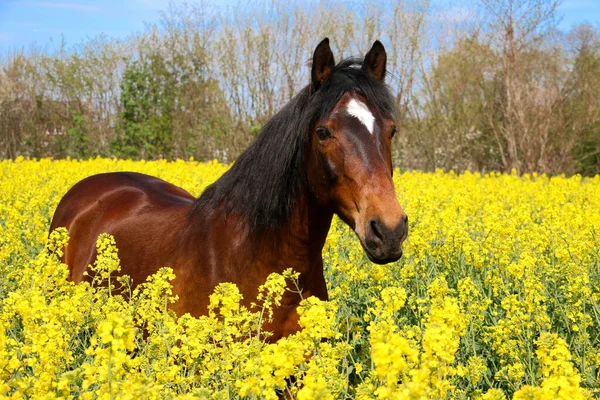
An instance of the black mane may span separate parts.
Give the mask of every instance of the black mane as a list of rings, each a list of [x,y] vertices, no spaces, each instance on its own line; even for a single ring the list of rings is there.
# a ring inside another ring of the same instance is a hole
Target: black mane
[[[227,213],[234,212],[246,219],[251,230],[258,231],[277,228],[283,225],[290,214],[298,195],[308,191],[304,160],[310,131],[318,119],[329,115],[342,96],[349,91],[361,94],[385,115],[391,118],[396,117],[396,108],[392,97],[386,85],[372,78],[362,67],[362,60],[354,59],[347,59],[336,65],[331,75],[316,92],[311,93],[311,84],[304,88],[270,120],[264,126],[256,139],[245,152],[241,154],[234,164],[222,177],[207,188],[194,205],[192,213],[205,209],[220,209]]]

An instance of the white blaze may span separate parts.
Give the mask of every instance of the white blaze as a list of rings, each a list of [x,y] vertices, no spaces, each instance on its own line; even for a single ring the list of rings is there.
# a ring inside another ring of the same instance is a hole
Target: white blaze
[[[361,123],[365,125],[371,134],[373,134],[374,120],[376,120],[365,104],[355,99],[351,99],[347,106],[347,113],[350,115],[355,117],[361,121]]]

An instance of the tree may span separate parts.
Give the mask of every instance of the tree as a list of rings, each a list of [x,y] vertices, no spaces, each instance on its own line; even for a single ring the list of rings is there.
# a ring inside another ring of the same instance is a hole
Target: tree
[[[562,101],[561,80],[558,75],[562,62],[554,49],[544,49],[544,45],[556,23],[556,10],[560,1],[554,0],[481,0],[482,9],[490,17],[489,32],[490,43],[498,54],[501,71],[497,97],[491,107],[489,122],[500,154],[504,170],[514,169],[519,173],[535,171],[554,172],[569,162],[562,155],[552,154],[552,150],[557,150],[553,142],[553,127],[551,122],[559,109]],[[561,157],[560,166],[554,165],[556,155]],[[491,117],[500,114],[499,121]]]
[[[160,54],[152,54],[148,59],[135,61],[129,64],[124,73],[121,83],[121,97],[122,111],[116,137],[112,144],[113,151],[120,157],[139,157],[144,158],[169,157],[172,151],[173,125],[173,111],[175,100],[175,91],[177,83],[172,73],[167,67],[165,60]]]
[[[591,175],[600,174],[600,34],[597,28],[589,24],[583,24],[574,26],[566,38],[574,59],[571,77],[569,81],[570,96],[564,107],[564,112],[568,117],[571,130],[577,138],[572,155],[575,161],[574,170],[584,175]]]
[[[481,43],[476,37],[459,41],[453,48],[441,54],[430,72],[424,81],[423,92],[423,117],[412,121],[412,128],[419,133],[413,140],[418,141],[419,147],[425,156],[426,162],[424,168],[432,170],[437,168],[461,170],[467,169],[476,170],[494,169],[501,166],[501,160],[495,146],[488,119],[490,99],[494,98],[495,84],[494,77],[496,73],[495,64],[496,56],[489,46]]]

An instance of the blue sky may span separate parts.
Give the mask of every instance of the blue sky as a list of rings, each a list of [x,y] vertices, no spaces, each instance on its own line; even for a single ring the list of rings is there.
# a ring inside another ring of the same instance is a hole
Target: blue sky
[[[159,11],[163,9],[168,5],[168,1],[156,0],[108,0],[104,1],[82,0],[42,0],[38,1],[20,0],[0,0],[0,53],[9,48],[27,48],[33,41],[39,45],[48,45],[52,47],[52,42],[58,44],[63,36],[67,44],[75,44],[84,41],[88,38],[104,34],[111,37],[125,37],[134,32],[143,30],[145,22],[156,22],[159,17]]]
[[[160,19],[160,12],[168,6],[170,0],[42,0],[38,1],[20,0],[0,0],[0,53],[5,53],[8,49],[27,48],[33,43],[55,49],[63,36],[68,46],[79,43],[103,33],[110,37],[124,38],[133,33],[143,30],[145,23],[155,23]],[[600,0],[565,0],[559,9],[562,19],[559,27],[566,29],[575,24],[582,22],[600,23]],[[237,4],[236,0],[208,1],[218,6],[228,6]],[[446,2],[443,0],[433,0],[438,4]]]

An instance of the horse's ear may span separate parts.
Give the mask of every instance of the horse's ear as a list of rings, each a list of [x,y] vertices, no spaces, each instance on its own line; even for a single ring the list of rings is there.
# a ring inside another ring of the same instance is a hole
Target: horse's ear
[[[311,82],[313,92],[316,91],[331,74],[335,65],[334,57],[329,46],[329,39],[325,38],[319,43],[314,52],[312,61]]]
[[[366,55],[364,59],[363,65],[363,69],[367,71],[372,77],[381,82],[385,80],[386,70],[387,55],[384,47],[382,43],[378,40],[374,42],[372,47]]]

